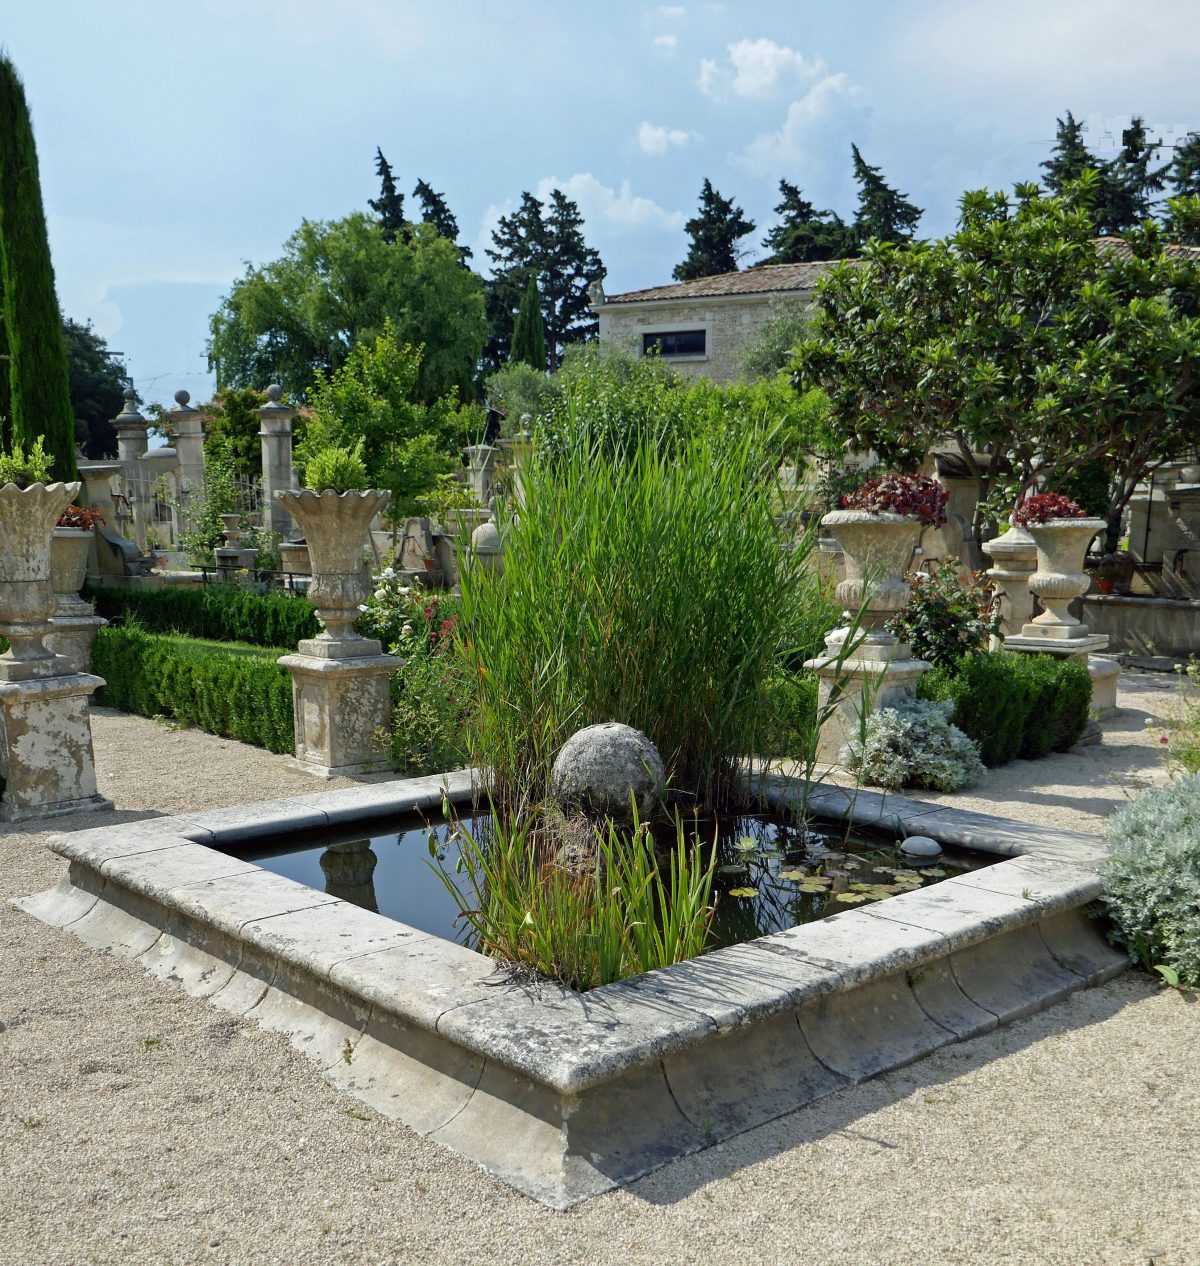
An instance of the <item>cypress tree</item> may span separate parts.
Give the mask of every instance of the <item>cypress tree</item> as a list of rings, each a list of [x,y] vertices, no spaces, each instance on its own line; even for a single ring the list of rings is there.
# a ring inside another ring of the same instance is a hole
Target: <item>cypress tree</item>
[[[1173,197],[1189,197],[1200,196],[1200,133],[1191,136],[1184,144],[1176,148],[1170,168],[1170,176]]]
[[[853,255],[855,251],[854,233],[833,210],[816,210],[814,204],[804,198],[800,189],[782,179],[779,186],[782,200],[774,209],[781,222],[769,231],[763,241],[764,248],[770,252],[764,263],[779,264],[838,259]]]
[[[0,321],[7,360],[0,369],[7,382],[7,393],[0,398],[6,413],[5,443],[28,447],[42,434],[47,452],[53,457],[53,478],[67,481],[76,478],[75,432],[61,322],[43,208],[34,138],[22,83],[9,57],[0,56]]]
[[[425,181],[419,179],[413,191],[413,197],[420,200],[422,208],[421,221],[432,225],[438,234],[456,245],[459,252],[461,262],[465,263],[472,255],[471,248],[457,244],[459,227],[442,194],[436,191]]]
[[[853,175],[859,186],[859,204],[853,226],[859,243],[875,238],[891,242],[903,242],[913,238],[916,225],[923,213],[908,197],[890,186],[882,177],[881,170],[866,163],[856,145],[852,144]]]
[[[1049,192],[1057,196],[1062,194],[1068,183],[1076,181],[1089,169],[1098,169],[1099,164],[1083,142],[1083,125],[1074,119],[1069,110],[1064,119],[1057,119],[1055,145],[1048,160],[1039,164],[1045,173],[1044,182]]]
[[[541,308],[541,299],[536,276],[531,274],[515,320],[511,347],[510,362],[522,362],[543,373],[546,367],[546,345],[544,323]]]
[[[380,179],[381,189],[379,199],[369,199],[368,204],[378,216],[383,236],[386,241],[392,243],[404,232],[406,225],[404,217],[404,196],[398,192],[392,170],[383,155],[381,149],[377,147],[376,172]]]
[[[672,275],[676,281],[685,281],[732,272],[738,270],[739,239],[754,231],[756,225],[746,218],[742,209],[718,193],[706,177],[703,184],[699,202],[699,213],[684,225],[691,239],[686,259],[675,268]]]
[[[1103,168],[1101,186],[1101,204],[1099,210],[1099,226],[1102,233],[1117,234],[1137,226],[1151,217],[1157,195],[1163,192],[1170,164],[1153,165],[1159,143],[1149,143],[1142,118],[1134,116],[1130,126],[1122,131],[1122,148],[1117,157]]]

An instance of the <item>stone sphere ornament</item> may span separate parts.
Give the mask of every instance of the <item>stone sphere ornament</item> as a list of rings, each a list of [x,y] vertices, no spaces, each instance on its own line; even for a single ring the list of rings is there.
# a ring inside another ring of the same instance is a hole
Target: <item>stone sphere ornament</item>
[[[604,722],[581,729],[564,743],[554,762],[551,775],[551,792],[563,809],[581,811],[591,817],[605,817],[626,825],[632,822],[631,794],[636,803],[639,820],[646,821],[652,814],[665,788],[665,767],[657,750],[645,733],[619,722]]]
[[[929,864],[940,858],[943,852],[942,846],[935,840],[926,836],[915,835],[905,838],[900,845],[900,851],[904,858],[911,864]]]

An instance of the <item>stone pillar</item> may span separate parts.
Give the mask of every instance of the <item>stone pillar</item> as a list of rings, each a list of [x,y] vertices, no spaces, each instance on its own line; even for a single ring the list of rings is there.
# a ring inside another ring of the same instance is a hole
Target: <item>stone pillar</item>
[[[180,530],[187,533],[194,527],[193,508],[196,499],[203,495],[205,466],[203,420],[203,414],[189,404],[190,395],[185,389],[175,393],[176,406],[167,412],[168,424],[173,435],[178,464],[179,500],[182,506]]]
[[[126,493],[133,519],[134,536],[139,552],[144,552],[146,548],[146,512],[140,501],[141,482],[139,476],[141,469],[139,461],[148,451],[148,424],[136,407],[136,397],[132,387],[124,391],[125,407],[113,421],[118,443],[118,458],[122,465],[126,483]]]
[[[10,640],[10,648],[0,659],[0,821],[21,822],[90,809],[110,809],[112,803],[97,793],[88,698],[104,681],[90,674],[70,671],[70,664],[45,645],[56,603],[51,584],[50,542],[57,517],[79,491],[79,483],[36,484],[22,491],[10,484],[0,490],[0,632]]]
[[[500,448],[506,453],[511,470],[513,485],[511,492],[517,504],[524,503],[524,476],[526,467],[532,451],[532,437],[525,428],[531,421],[530,415],[524,414],[521,420],[523,429],[521,433],[513,438],[499,441]]]
[[[1028,581],[1037,568],[1037,547],[1031,535],[1022,527],[1014,524],[1003,534],[983,544],[982,550],[995,561],[986,573],[994,582],[1001,611],[1001,637],[1016,636],[1033,617],[1033,597]]]
[[[493,446],[484,444],[468,446],[465,451],[468,463],[468,479],[479,505],[487,505],[490,499],[493,480],[495,460],[500,450]]]
[[[110,530],[115,530],[115,509],[117,504],[112,487],[113,477],[121,472],[121,463],[109,461],[105,462],[82,462],[78,464],[79,475],[84,485],[79,504],[99,510]],[[102,571],[94,532],[94,539],[89,549],[87,563],[87,579],[94,582],[99,579]]]
[[[267,387],[268,403],[255,411],[261,422],[260,438],[262,449],[262,488],[264,525],[284,540],[295,530],[293,520],[275,493],[282,491],[292,491],[296,488],[292,458],[292,421],[295,415],[294,410],[281,403],[282,389],[277,383]]]

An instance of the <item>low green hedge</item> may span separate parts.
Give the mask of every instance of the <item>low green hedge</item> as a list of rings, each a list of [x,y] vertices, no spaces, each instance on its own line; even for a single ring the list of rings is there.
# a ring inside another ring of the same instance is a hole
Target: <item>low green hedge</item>
[[[1080,739],[1088,722],[1092,688],[1086,661],[1080,656],[1062,660],[1051,656],[999,652],[967,655],[953,668],[934,669],[919,678],[918,696],[933,700],[950,700],[954,706],[953,722],[979,744],[981,757],[988,767],[1006,763],[1017,757],[1036,760],[1052,751],[1066,751]]]
[[[276,663],[277,650],[156,633],[134,626],[100,628],[93,649],[93,670],[107,682],[94,698],[100,705],[153,717],[163,715],[214,734],[261,746],[279,754],[294,751],[292,684],[290,673]]]
[[[259,592],[228,584],[216,584],[202,588],[154,587],[88,589],[85,596],[95,604],[97,613],[109,620],[135,621],[147,631],[185,634],[189,637],[264,647],[294,649],[299,639],[315,637],[320,629],[312,603],[306,597],[278,592]]]

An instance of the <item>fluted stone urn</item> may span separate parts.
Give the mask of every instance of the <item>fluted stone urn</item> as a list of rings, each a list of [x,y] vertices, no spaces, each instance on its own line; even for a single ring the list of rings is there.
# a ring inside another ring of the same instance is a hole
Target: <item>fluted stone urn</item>
[[[57,605],[45,643],[49,649],[66,659],[71,672],[90,673],[92,664],[92,647],[98,630],[108,622],[95,614],[94,607],[80,596],[80,590],[86,578],[94,534],[91,530],[55,527],[51,543],[51,583]]]
[[[91,674],[73,671],[70,662],[45,644],[58,603],[53,586],[51,544],[57,519],[79,492],[79,482],[35,483],[23,489],[10,482],[0,488],[0,633],[9,640],[10,648],[0,659],[0,821],[18,822],[82,810],[112,807],[97,791],[90,724],[89,696],[104,682]]]
[[[1107,526],[1101,518],[1061,518],[1027,524],[1027,530],[1037,546],[1037,570],[1029,577],[1029,587],[1042,603],[1045,610],[1022,628],[1022,636],[1069,639],[1087,635],[1087,626],[1070,614],[1068,605],[1087,591],[1089,578],[1084,570],[1084,561],[1088,545],[1095,535]]]
[[[353,630],[371,578],[364,562],[370,522],[389,504],[390,493],[376,490],[337,492],[279,490],[274,496],[305,534],[313,575],[308,591],[324,629],[316,638],[300,640],[297,653],[278,660],[293,676],[296,758],[304,770],[327,777],[377,771],[387,767],[386,757],[377,747],[376,736],[387,729],[390,718],[389,674],[401,664],[395,657],[383,654],[379,640],[362,637]]]
[[[325,628],[318,640],[337,642],[365,641],[351,629],[367,592],[369,575],[364,564],[364,552],[369,545],[369,523],[390,503],[390,493],[378,490],[350,491],[340,494],[328,489],[322,492],[285,490],[276,492],[276,499],[299,524],[308,548],[312,578],[308,593]]]
[[[57,608],[51,572],[51,543],[57,520],[79,491],[79,482],[35,483],[22,490],[10,482],[0,488],[0,633],[10,640],[9,659],[27,667],[21,676],[50,675],[54,656],[44,645],[49,620]]]
[[[914,693],[917,678],[931,666],[927,662],[912,658],[910,648],[884,629],[885,622],[906,606],[910,589],[905,577],[924,525],[919,517],[887,512],[875,513],[863,510],[836,510],[822,517],[821,528],[835,537],[845,559],[845,577],[835,589],[849,623],[827,635],[825,654],[805,663],[819,678],[819,712],[824,716],[818,741],[817,760],[835,763],[842,748],[860,729],[863,715]]]

